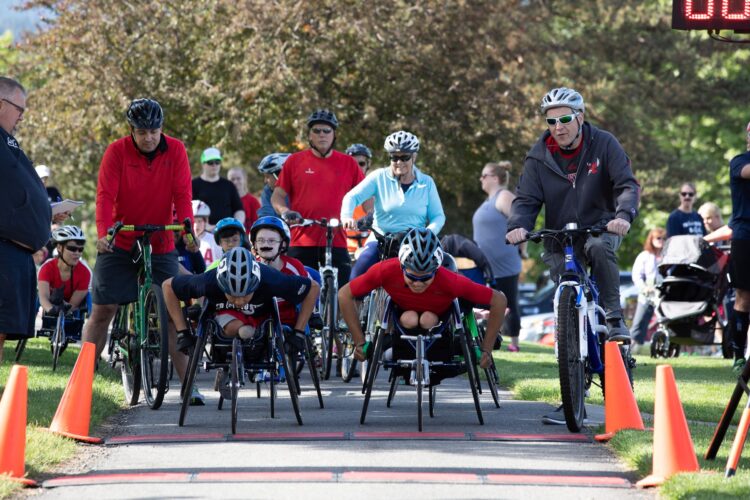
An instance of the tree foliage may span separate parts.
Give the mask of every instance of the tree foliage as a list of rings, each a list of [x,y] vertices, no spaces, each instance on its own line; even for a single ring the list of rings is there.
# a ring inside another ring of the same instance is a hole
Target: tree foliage
[[[24,145],[36,161],[52,165],[65,195],[92,200],[99,162],[108,143],[127,133],[123,113],[131,98],[151,95],[166,109],[166,132],[185,141],[194,164],[203,147],[215,144],[227,152],[231,163],[253,169],[262,156],[273,151],[292,151],[305,146],[303,120],[314,107],[330,107],[340,116],[339,148],[361,141],[376,151],[375,164],[383,165],[382,139],[394,129],[407,128],[423,140],[418,163],[436,178],[448,215],[447,230],[471,234],[470,216],[483,197],[476,178],[485,161],[510,159],[519,174],[525,153],[545,127],[538,114],[538,99],[551,87],[565,85],[581,90],[587,102],[587,120],[616,134],[629,154],[643,189],[644,218],[635,229],[664,220],[656,213],[673,209],[680,180],[694,180],[725,207],[727,186],[713,187],[725,177],[727,156],[741,147],[745,111],[736,104],[749,101],[748,51],[710,41],[703,35],[670,30],[670,1],[631,2],[622,0],[458,0],[447,3],[435,0],[320,0],[312,3],[293,0],[192,0],[149,2],[110,0],[38,0],[28,4],[52,9],[47,28],[20,44],[21,59],[13,66],[33,91],[23,133]],[[628,239],[627,255],[632,255],[640,244],[638,235]],[[259,188],[259,175],[251,180]]]

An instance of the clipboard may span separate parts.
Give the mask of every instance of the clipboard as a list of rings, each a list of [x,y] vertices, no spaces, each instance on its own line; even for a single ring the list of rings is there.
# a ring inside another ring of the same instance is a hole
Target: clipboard
[[[67,199],[65,200],[51,203],[52,215],[56,215],[60,213],[67,212],[72,212],[76,208],[84,204],[82,201],[76,201]]]

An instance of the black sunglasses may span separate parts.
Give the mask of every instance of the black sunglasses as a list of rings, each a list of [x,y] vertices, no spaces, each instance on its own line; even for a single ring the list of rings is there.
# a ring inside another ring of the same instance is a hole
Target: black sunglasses
[[[695,193],[693,192],[681,192],[680,195],[684,197],[691,197],[695,196]]]
[[[334,130],[331,128],[312,128],[311,131],[315,134],[329,134]]]
[[[212,160],[204,162],[208,165],[212,165],[213,166],[217,165],[221,165],[221,161],[219,160]]]
[[[360,167],[365,167],[367,166],[367,162],[365,161],[359,161],[357,162]]]
[[[407,162],[411,160],[412,156],[413,155],[409,154],[407,155],[392,155],[390,156],[390,160],[394,163],[399,161],[403,162]]]
[[[65,246],[65,249],[71,252],[78,253],[82,253],[84,250],[84,246],[79,246],[67,245],[69,246]]]

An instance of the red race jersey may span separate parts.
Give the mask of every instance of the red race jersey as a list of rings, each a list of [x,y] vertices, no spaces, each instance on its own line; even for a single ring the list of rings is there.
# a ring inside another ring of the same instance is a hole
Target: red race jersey
[[[261,205],[259,200],[255,196],[250,193],[248,193],[240,199],[243,205],[246,217],[244,225],[247,233],[249,234],[252,225],[258,218],[257,212]]]
[[[184,144],[179,140],[163,135],[156,155],[150,160],[138,151],[131,136],[124,137],[110,144],[104,154],[99,171],[96,199],[96,220],[98,239],[106,236],[108,229],[117,221],[134,225],[143,224],[168,225],[173,223],[173,206],[178,220],[192,219],[192,189],[190,168]],[[175,250],[173,232],[156,232],[151,239],[153,254],[163,254]],[[117,235],[115,245],[124,250],[130,250],[137,234],[133,232],[122,232]]]
[[[427,311],[440,315],[448,311],[453,300],[457,298],[464,299],[473,304],[489,304],[492,297],[492,289],[476,283],[462,275],[452,272],[445,268],[439,268],[432,283],[423,293],[415,293],[409,289],[404,280],[402,269],[397,258],[392,258],[385,261],[375,264],[365,273],[356,278],[349,283],[352,292],[355,297],[361,297],[381,286],[390,296],[395,304],[402,310],[413,310],[421,313]]]
[[[55,258],[46,261],[39,270],[38,277],[38,281],[49,282],[50,291],[63,288],[63,296],[65,301],[69,302],[72,296],[75,291],[88,291],[91,280],[91,271],[83,264],[79,262],[71,271],[71,278],[63,283],[58,266],[59,259]]]
[[[297,259],[282,254],[280,257],[283,263],[283,267],[279,270],[282,274],[299,276],[304,277],[309,277],[307,271],[302,263]],[[282,324],[294,326],[296,322],[297,314],[296,306],[287,302],[282,299],[279,299],[279,311]]]
[[[277,183],[288,195],[290,209],[298,212],[306,219],[340,218],[343,196],[365,178],[362,171],[352,156],[346,155],[337,151],[332,151],[332,155],[325,159],[317,157],[311,150],[305,150],[291,155],[285,162]],[[325,228],[316,225],[312,226],[291,228],[292,238],[291,246],[321,247],[326,245]],[[344,230],[337,230],[333,242],[334,247],[347,248]]]

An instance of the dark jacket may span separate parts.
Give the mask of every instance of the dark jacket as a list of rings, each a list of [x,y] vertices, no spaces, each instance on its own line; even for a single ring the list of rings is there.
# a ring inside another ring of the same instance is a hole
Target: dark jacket
[[[561,229],[569,222],[577,222],[580,227],[587,227],[608,222],[617,217],[632,223],[638,213],[640,187],[632,172],[630,160],[614,136],[585,122],[583,128],[584,141],[575,182],[571,183],[558,166],[545,143],[550,134],[547,130],[527,154],[508,224],[508,231],[519,228],[532,230],[541,207],[545,205],[545,229]]]
[[[30,161],[18,144],[15,138],[0,127],[0,177],[3,181],[0,185],[0,239],[13,240],[22,243],[35,251],[43,247],[50,238],[51,209],[46,190]]]

